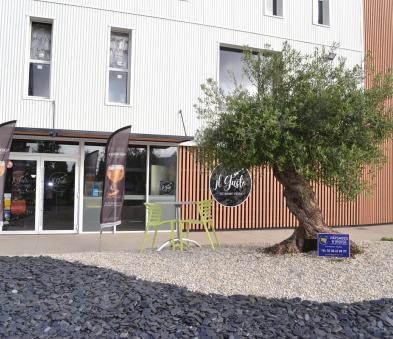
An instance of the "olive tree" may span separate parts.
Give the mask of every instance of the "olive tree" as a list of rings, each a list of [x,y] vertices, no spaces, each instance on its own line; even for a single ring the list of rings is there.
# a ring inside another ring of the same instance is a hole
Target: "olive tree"
[[[390,112],[384,102],[393,95],[393,84],[390,72],[379,74],[366,67],[367,71],[361,66],[347,67],[345,59],[330,60],[329,53],[336,52],[337,45],[330,49],[316,48],[312,54],[306,55],[295,50],[286,42],[280,52],[274,52],[268,48],[257,54],[246,50],[243,57],[243,70],[252,84],[253,90],[243,87],[235,81],[233,90],[225,94],[211,78],[202,86],[203,94],[195,106],[197,113],[202,122],[195,138],[197,144],[196,153],[200,161],[206,165],[220,164],[230,168],[270,167],[275,177],[282,185],[287,207],[297,218],[299,225],[291,237],[268,249],[273,253],[296,253],[305,251],[308,240],[315,240],[318,232],[335,233],[327,226],[311,184],[317,181],[327,186],[334,187],[341,197],[352,200],[360,193],[371,188],[370,182],[366,180],[364,174],[365,169],[374,174],[385,160],[382,144],[390,137],[393,130],[393,122]],[[351,250],[354,255],[359,250],[355,243],[351,242]],[[373,84],[364,86],[366,74]]]

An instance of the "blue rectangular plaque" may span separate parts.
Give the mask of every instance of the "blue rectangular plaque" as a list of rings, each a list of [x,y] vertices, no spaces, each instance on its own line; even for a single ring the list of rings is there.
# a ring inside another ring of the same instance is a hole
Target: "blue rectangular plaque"
[[[350,258],[350,243],[349,234],[338,234],[318,233],[317,238],[318,256],[327,257],[333,257]]]

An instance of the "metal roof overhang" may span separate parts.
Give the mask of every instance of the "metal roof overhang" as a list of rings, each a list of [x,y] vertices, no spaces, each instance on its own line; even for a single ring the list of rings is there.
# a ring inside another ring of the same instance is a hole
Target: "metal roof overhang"
[[[15,135],[18,136],[52,137],[63,138],[91,139],[100,139],[104,140],[108,139],[112,132],[86,131],[72,130],[50,129],[28,128],[20,127],[15,128]],[[130,133],[129,141],[156,142],[181,143],[193,140],[193,137],[187,136],[162,135],[152,134],[144,134]]]

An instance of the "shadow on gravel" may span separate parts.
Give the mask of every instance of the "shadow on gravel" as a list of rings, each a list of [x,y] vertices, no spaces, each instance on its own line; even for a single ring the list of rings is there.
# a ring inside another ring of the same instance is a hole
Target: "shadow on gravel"
[[[258,297],[240,295],[227,297],[219,295],[206,295],[192,292],[172,285],[139,280],[114,271],[45,257],[0,257],[0,337],[35,338],[59,337],[78,338],[86,337],[115,338],[139,337],[144,338],[188,338],[293,337],[368,338],[372,336],[388,338],[393,336],[393,299],[386,299],[348,304],[310,302],[297,299],[269,299]]]

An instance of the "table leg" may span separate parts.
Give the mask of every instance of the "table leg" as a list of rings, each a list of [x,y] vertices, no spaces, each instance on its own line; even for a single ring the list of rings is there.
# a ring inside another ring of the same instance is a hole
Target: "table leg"
[[[197,247],[201,247],[201,245],[197,242],[191,239],[180,237],[180,232],[181,222],[180,224],[181,216],[181,204],[176,204],[175,215],[176,221],[177,219],[176,225],[177,229],[176,230],[177,237],[178,238],[174,239],[174,244],[180,244],[180,248],[182,249],[183,247],[183,243],[186,242],[196,245]],[[172,244],[170,239],[169,241],[167,241],[163,244],[157,249],[158,252],[162,250],[164,248]]]

